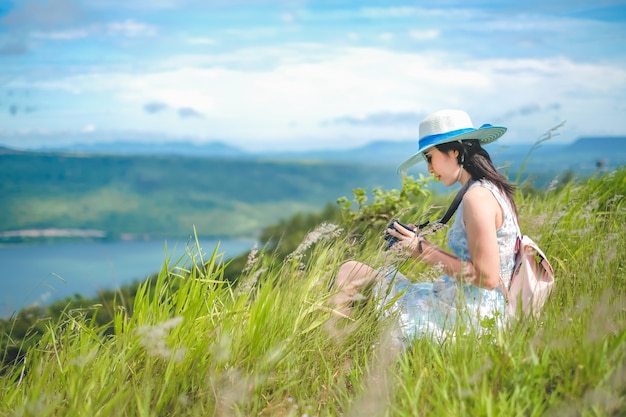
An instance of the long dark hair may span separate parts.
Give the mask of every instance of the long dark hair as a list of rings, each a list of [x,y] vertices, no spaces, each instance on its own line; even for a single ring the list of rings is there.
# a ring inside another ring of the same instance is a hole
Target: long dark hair
[[[496,169],[487,151],[483,148],[478,140],[474,139],[469,140],[449,142],[434,146],[440,151],[447,154],[454,150],[458,151],[457,162],[465,168],[474,180],[486,179],[491,182],[507,197],[516,216],[517,216],[517,208],[514,200],[515,186],[509,182],[507,178]]]

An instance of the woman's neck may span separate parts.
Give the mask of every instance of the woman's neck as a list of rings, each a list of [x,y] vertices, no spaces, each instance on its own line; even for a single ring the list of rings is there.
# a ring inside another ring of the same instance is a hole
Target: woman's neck
[[[459,175],[459,179],[457,180],[461,185],[465,185],[471,178],[471,175],[468,171],[461,167],[461,171]]]

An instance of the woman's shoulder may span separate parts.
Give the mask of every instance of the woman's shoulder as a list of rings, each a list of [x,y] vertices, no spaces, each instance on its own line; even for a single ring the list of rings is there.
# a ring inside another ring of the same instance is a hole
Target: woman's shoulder
[[[478,187],[486,189],[493,191],[494,190],[498,190],[498,188],[492,181],[485,179],[480,179],[478,180],[474,180],[470,187],[471,188]]]
[[[478,208],[482,204],[485,206],[492,206],[494,203],[500,206],[506,212],[511,211],[511,203],[505,194],[492,182],[485,179],[476,180],[470,187],[466,195],[468,198],[468,205],[471,204]],[[464,205],[466,202],[465,197],[463,201]]]
[[[492,182],[487,180],[482,179],[473,181],[469,187],[467,193],[466,191],[466,196],[486,196],[490,194],[499,193],[498,189]]]
[[[500,207],[506,205],[506,198],[496,185],[488,180],[483,179],[474,181],[470,186],[463,199],[463,205],[466,207],[470,206],[474,208],[474,210],[483,210],[491,212],[495,212]]]
[[[464,207],[471,206],[478,208],[487,206],[492,204],[489,203],[498,203],[497,199],[498,200],[494,194],[494,190],[492,187],[483,185],[483,181],[475,181],[469,188],[463,198]]]
[[[500,188],[495,184],[493,182],[486,179],[479,179],[481,180],[476,180],[469,186],[468,192],[474,189],[478,191],[473,191],[473,194],[477,194],[486,195],[491,194],[495,199],[499,201],[503,199],[507,200],[506,199],[504,194]]]

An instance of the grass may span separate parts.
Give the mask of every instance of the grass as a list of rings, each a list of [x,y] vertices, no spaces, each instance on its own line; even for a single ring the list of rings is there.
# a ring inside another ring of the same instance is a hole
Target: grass
[[[192,248],[186,258],[166,261],[154,285],[141,285],[131,311],[120,303],[113,322],[113,332],[98,326],[87,312],[98,308],[67,310],[57,322],[47,321],[46,332],[23,360],[0,377],[0,415],[23,416],[529,416],[617,416],[626,414],[626,242],[623,232],[626,221],[626,168],[615,172],[534,195],[518,195],[522,230],[540,243],[556,270],[556,287],[539,320],[523,320],[504,333],[493,328],[481,337],[474,334],[459,336],[454,343],[439,344],[423,339],[402,350],[390,342],[390,322],[369,303],[357,309],[352,319],[338,317],[328,306],[334,272],[350,253],[362,259],[382,259],[380,250],[371,244],[355,243],[343,226],[321,225],[283,262],[270,253],[253,251],[236,288],[223,279],[224,265],[218,250],[206,255]],[[380,230],[369,230],[369,241],[381,238]]]

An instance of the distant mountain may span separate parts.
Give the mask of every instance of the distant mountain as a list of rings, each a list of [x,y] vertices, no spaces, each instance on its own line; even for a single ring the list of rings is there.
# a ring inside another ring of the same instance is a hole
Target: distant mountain
[[[149,142],[127,141],[116,141],[112,142],[82,143],[50,147],[44,147],[37,149],[37,151],[48,152],[66,152],[96,154],[121,155],[169,155],[192,156],[229,157],[242,157],[247,154],[239,148],[221,142],[195,143],[190,141],[176,142]]]
[[[23,153],[26,151],[21,151],[13,149],[8,147],[2,146],[0,144],[0,155],[9,154],[14,154]]]
[[[251,153],[221,142],[195,143],[190,141],[178,142],[152,142],[128,141],[102,142],[87,144],[79,144],[40,148],[36,151],[116,155],[162,155],[235,159],[264,159],[294,161],[334,162],[388,166],[394,168],[416,151],[417,140],[405,141],[378,140],[357,148],[338,150],[334,149],[303,151],[270,151]],[[626,164],[626,137],[582,137],[570,143],[560,144],[546,142],[533,149],[533,143],[509,144],[504,141],[495,142],[486,146],[496,165],[509,167],[510,172],[515,172],[525,164],[525,168],[540,172],[561,172],[569,170],[582,173],[588,173],[600,168],[609,169]],[[10,152],[7,148],[0,148],[0,153]],[[424,170],[424,165],[414,168]],[[526,159],[531,150],[530,158]]]
[[[568,150],[575,152],[591,152],[597,155],[603,155],[608,157],[615,152],[620,153],[626,152],[626,137],[583,137],[578,139],[568,146]]]
[[[561,151],[553,156],[552,161],[555,165],[560,166],[568,164],[572,170],[586,172],[593,170],[598,170],[613,169],[619,166],[626,165],[626,137],[585,137],[576,140]],[[547,162],[549,160],[545,159],[543,161]]]
[[[312,160],[333,162],[362,163],[377,165],[391,165],[398,164],[401,160],[414,152],[416,148],[416,141],[406,141],[402,142],[394,141],[375,141],[360,147],[350,149],[334,150],[324,150],[281,152],[266,152],[259,154],[265,157],[292,160]]]
[[[415,153],[417,149],[417,141],[376,141],[360,147],[346,150],[333,150],[283,153],[263,153],[264,157],[293,160],[307,160],[341,162],[349,162],[362,164],[390,166],[394,168]],[[533,144],[529,143],[519,144],[508,144],[504,142],[496,142],[485,146],[497,166],[504,165],[519,168],[531,150]],[[554,165],[554,155],[574,155],[570,144],[556,144],[544,143],[532,152],[528,164],[537,169],[547,165],[551,168],[563,168]],[[415,168],[425,170],[425,166],[421,165]],[[626,163],[626,156],[622,162]],[[570,168],[569,164],[566,168]]]

